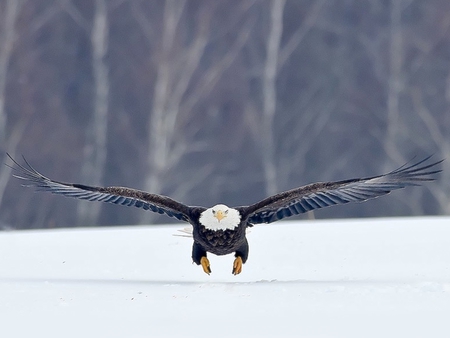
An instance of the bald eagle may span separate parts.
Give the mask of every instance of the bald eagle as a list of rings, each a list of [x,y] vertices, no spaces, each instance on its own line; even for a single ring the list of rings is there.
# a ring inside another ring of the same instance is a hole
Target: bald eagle
[[[211,270],[207,252],[218,255],[235,254],[232,270],[233,275],[241,273],[243,265],[248,259],[249,247],[246,236],[246,228],[255,224],[270,223],[295,215],[320,208],[352,202],[361,202],[387,194],[394,190],[410,186],[418,185],[422,182],[435,180],[430,176],[441,172],[435,167],[444,160],[430,163],[426,163],[431,156],[413,164],[406,164],[397,169],[383,175],[332,182],[324,182],[310,184],[271,196],[249,206],[229,207],[223,204],[219,204],[209,208],[185,205],[168,197],[123,187],[98,187],[81,184],[66,183],[55,181],[44,176],[36,170],[23,158],[25,165],[20,164],[7,154],[14,164],[10,167],[16,171],[13,176],[27,182],[26,186],[33,186],[38,190],[91,201],[99,201],[141,208],[172,217],[182,221],[189,222],[193,227],[193,238],[192,259],[197,265],[201,265],[205,273],[210,274]]]

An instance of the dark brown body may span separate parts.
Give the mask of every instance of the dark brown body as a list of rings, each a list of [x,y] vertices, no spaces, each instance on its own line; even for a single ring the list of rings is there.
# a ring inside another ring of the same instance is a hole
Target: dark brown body
[[[200,259],[208,252],[218,255],[225,255],[235,253],[236,257],[240,256],[245,264],[248,257],[249,248],[246,236],[247,221],[245,219],[233,230],[228,229],[224,230],[213,230],[207,229],[197,221],[193,224],[193,237],[194,241],[192,254],[192,258],[195,263],[199,265],[200,263]],[[198,219],[198,217],[194,217],[193,219]]]

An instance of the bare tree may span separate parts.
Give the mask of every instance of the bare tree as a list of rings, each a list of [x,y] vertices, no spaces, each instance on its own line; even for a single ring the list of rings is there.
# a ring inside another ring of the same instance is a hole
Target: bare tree
[[[108,66],[105,59],[108,49],[108,37],[109,33],[107,4],[105,0],[95,0],[95,6],[94,21],[92,27],[91,34],[92,58],[92,65],[94,76],[95,91],[94,102],[94,108],[92,116],[92,122],[88,124],[86,132],[86,138],[83,153],[83,164],[81,170],[81,179],[85,181],[89,181],[96,185],[102,185],[107,153],[108,114],[109,98],[109,85]],[[97,224],[102,204],[99,203],[92,205],[85,203],[78,203],[78,222],[83,225],[90,224],[94,225]]]
[[[164,9],[161,41],[156,66],[157,70],[150,116],[148,127],[148,152],[146,164],[148,169],[144,185],[144,189],[153,193],[163,193],[165,182],[165,175],[168,169],[179,163],[183,156],[192,151],[197,151],[206,145],[193,143],[184,124],[190,122],[181,116],[186,114],[195,115],[193,109],[200,99],[208,94],[219,80],[221,75],[230,65],[242,47],[248,36],[248,29],[244,29],[227,53],[210,68],[204,71],[200,79],[193,83],[194,75],[205,52],[211,30],[211,22],[214,11],[214,5],[204,6],[198,20],[194,37],[186,47],[177,37],[177,33],[181,28],[180,23],[186,5],[186,1],[166,0]],[[154,216],[150,213],[142,213],[141,222],[145,223],[151,221]],[[147,30],[147,36],[152,36],[149,30],[150,24],[142,24],[142,28]],[[196,177],[190,179],[191,183],[185,182],[189,187]],[[183,191],[186,195],[186,189],[178,188],[177,192]],[[205,172],[212,172],[207,167]],[[197,172],[204,173],[204,169]]]
[[[5,94],[7,79],[7,74],[9,62],[13,51],[13,47],[16,36],[16,23],[19,12],[23,2],[20,0],[7,0],[6,7],[2,20],[1,35],[2,39],[0,41],[0,144],[6,141],[6,132],[7,118],[5,110]]]
[[[261,89],[262,112],[258,114],[258,110],[248,104],[245,115],[257,144],[259,144],[262,160],[262,167],[264,176],[265,194],[269,195],[277,193],[280,189],[283,178],[289,177],[288,172],[295,167],[296,172],[301,171],[299,164],[303,159],[304,154],[295,154],[295,166],[293,162],[293,154],[289,153],[280,155],[279,149],[283,147],[282,143],[284,135],[279,135],[276,129],[277,103],[277,93],[278,87],[277,78],[296,49],[300,48],[305,37],[318,22],[321,11],[327,1],[320,0],[312,3],[301,23],[291,35],[287,38],[283,36],[284,15],[285,1],[272,0],[269,11],[270,15],[269,28],[265,43],[265,59],[261,68]],[[293,130],[292,125],[298,127],[290,140],[297,143],[299,137],[305,137],[304,132],[311,130],[311,126],[317,121],[323,128],[323,121],[327,121],[329,116],[329,110],[324,111],[322,116],[313,110],[306,111],[297,106],[293,114],[280,113],[279,120],[288,120],[285,124],[288,130]],[[298,93],[300,99],[296,100],[297,104],[307,106],[312,96],[318,90],[317,86],[322,83],[315,78],[309,91]],[[306,142],[298,142],[299,145],[304,145],[305,153],[308,146]],[[286,43],[282,44],[282,38],[286,39]],[[286,119],[282,115],[291,117]],[[299,120],[303,123],[295,122]]]
[[[278,60],[283,29],[283,15],[285,4],[285,0],[274,0],[271,2],[270,17],[270,28],[266,44],[266,58],[263,70],[262,79],[262,96],[263,106],[261,128],[260,134],[262,135],[261,144],[262,161],[267,195],[272,195],[278,192],[276,155],[275,157],[276,148],[274,132],[274,124],[276,112],[277,94],[276,78],[278,71]]]
[[[108,66],[105,59],[108,51],[108,43],[109,29],[107,1],[103,0],[95,0],[95,6],[93,22],[91,25],[74,6],[69,0],[62,5],[65,10],[86,32],[90,34],[90,39],[92,51],[92,69],[94,76],[94,89],[93,110],[91,115],[91,119],[87,125],[85,132],[85,141],[83,149],[83,156],[81,170],[80,180],[97,186],[102,185],[107,154],[108,115],[109,99],[109,83]],[[89,204],[81,201],[78,203],[77,214],[78,223],[82,225],[93,225],[97,224],[102,205],[101,203]]]
[[[158,65],[152,105],[148,128],[148,151],[147,164],[149,171],[144,186],[146,190],[156,193],[161,193],[163,184],[162,175],[167,169],[176,130],[176,125],[179,113],[179,107],[182,91],[181,87],[176,104],[172,92],[175,79],[172,78],[176,75],[171,72],[173,65],[173,51],[177,29],[186,1],[181,2],[173,0],[166,0],[164,9],[162,33],[161,50],[160,57],[158,61]],[[206,36],[205,25],[203,27],[190,47],[190,51],[188,59],[191,63],[190,67],[184,67],[183,77],[184,87],[186,86],[202,54],[207,42]],[[149,215],[143,214],[142,223],[149,219]]]
[[[400,104],[400,96],[403,90],[405,78],[402,69],[403,61],[404,57],[403,53],[404,43],[402,35],[402,15],[404,4],[404,0],[391,1],[390,18],[390,34],[389,57],[389,66],[390,64],[387,93],[388,97],[387,102],[387,132],[384,144],[386,152],[390,158],[389,162],[404,163],[405,159],[403,154],[399,150],[399,140],[402,136],[402,126]]]
[[[17,35],[16,28],[17,20],[23,1],[19,0],[7,0],[6,7],[2,20],[0,47],[0,140],[1,150],[10,152],[13,156],[25,129],[25,121],[20,121],[8,131],[7,129],[8,121],[5,107],[6,105],[6,98],[5,94],[8,76],[8,68],[13,51],[14,43]],[[0,166],[0,206],[2,201],[8,181],[10,177],[10,168],[5,166]],[[3,155],[4,163],[6,162],[7,157]]]

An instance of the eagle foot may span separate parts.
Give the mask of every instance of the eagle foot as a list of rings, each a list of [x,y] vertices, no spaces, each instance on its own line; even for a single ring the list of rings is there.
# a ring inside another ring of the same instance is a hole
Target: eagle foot
[[[243,262],[241,257],[239,256],[237,256],[235,260],[234,260],[232,273],[235,275],[240,274],[242,272]]]
[[[206,256],[203,256],[200,261],[202,267],[204,272],[209,275],[210,275],[211,272],[210,265],[209,261]]]

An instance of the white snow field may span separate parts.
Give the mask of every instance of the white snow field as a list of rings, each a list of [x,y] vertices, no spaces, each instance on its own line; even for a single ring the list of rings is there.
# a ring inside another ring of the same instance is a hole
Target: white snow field
[[[192,239],[173,236],[182,226],[132,227],[0,232],[0,337],[84,337],[346,337],[446,337],[450,337],[450,218],[440,217],[280,222],[271,225],[255,226],[249,235],[250,257],[240,276],[231,275],[233,256],[209,256],[213,273],[209,276],[190,260]]]

